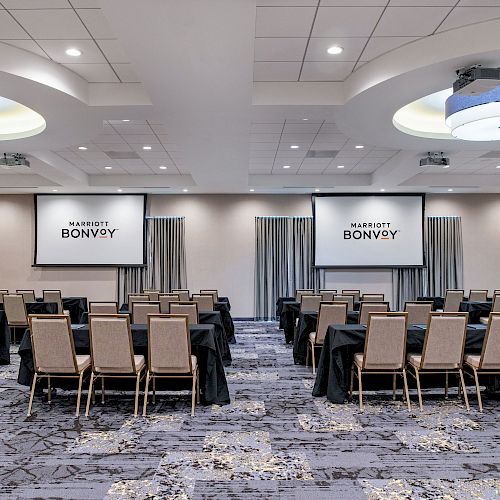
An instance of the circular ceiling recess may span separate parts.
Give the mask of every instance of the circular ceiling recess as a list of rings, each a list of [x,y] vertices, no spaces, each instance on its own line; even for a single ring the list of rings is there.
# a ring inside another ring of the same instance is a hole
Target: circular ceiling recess
[[[411,135],[419,137],[437,139],[454,139],[450,127],[446,125],[445,106],[446,101],[452,94],[454,89],[450,88],[426,96],[416,100],[400,108],[393,116],[393,125],[402,132]]]
[[[28,107],[7,98],[0,96],[0,141],[20,139],[30,137],[41,133],[46,127],[45,119],[38,113]]]

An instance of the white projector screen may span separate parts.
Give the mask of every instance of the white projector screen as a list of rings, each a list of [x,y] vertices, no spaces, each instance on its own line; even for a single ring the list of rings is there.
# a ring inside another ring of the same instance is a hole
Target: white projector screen
[[[423,238],[424,195],[314,195],[313,197],[315,262],[316,267],[411,267],[424,265]]]
[[[36,195],[35,200],[36,216],[35,237],[35,265],[114,266],[140,266],[145,264],[144,259],[145,195]]]

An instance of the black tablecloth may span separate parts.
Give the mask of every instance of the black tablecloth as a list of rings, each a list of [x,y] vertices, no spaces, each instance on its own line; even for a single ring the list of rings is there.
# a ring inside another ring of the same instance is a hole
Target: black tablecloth
[[[44,302],[39,301],[35,302],[26,302],[26,308],[27,314],[57,314],[57,303],[53,302]],[[3,302],[0,306],[0,310],[4,311],[4,305]]]
[[[88,305],[86,297],[62,297],[63,309],[69,311],[72,324],[82,324],[83,319],[83,314],[88,311]],[[43,298],[36,298],[37,302],[43,302]]]
[[[10,364],[10,331],[7,322],[6,313],[2,310],[0,310],[0,365],[6,365]]]
[[[312,394],[317,397],[326,395],[328,400],[335,403],[343,403],[347,397],[350,380],[350,371],[354,354],[364,350],[366,327],[361,325],[330,326],[326,335],[318,364],[316,378]],[[486,329],[484,325],[468,325],[465,348],[465,352],[472,353],[478,353],[481,349]],[[425,334],[425,325],[412,325],[408,328],[407,343],[407,353],[418,353],[422,351]],[[437,379],[439,375],[430,375],[422,377],[423,385],[432,384],[432,378]],[[367,384],[363,380],[363,386],[369,389],[375,376],[366,377]],[[386,376],[378,382],[386,383],[390,386],[390,377]],[[408,377],[410,383],[413,377]],[[444,387],[444,383],[439,385]]]
[[[296,301],[295,297],[279,297],[276,303],[276,317],[281,317],[283,305],[286,302],[294,302]],[[281,323],[280,324],[280,328],[282,328]]]
[[[488,317],[492,309],[492,302],[473,302],[465,301],[460,303],[460,312],[469,312],[469,323],[474,324],[480,324],[480,317]]]
[[[437,310],[438,309],[443,309],[444,305],[444,297],[434,296],[422,296],[417,298],[417,301],[422,301],[433,302],[433,308],[432,306],[433,311]]]
[[[226,303],[229,311],[231,310],[231,307],[230,302],[228,297],[220,296],[219,298],[218,296],[218,301],[224,303]]]
[[[192,354],[197,356],[200,378],[200,386],[202,393],[202,403],[207,404],[217,404],[222,405],[231,403],[221,355],[215,336],[215,326],[206,324],[202,325],[190,325],[191,346]],[[33,363],[30,333],[26,330],[19,348],[19,354],[21,359],[18,377],[18,383],[29,386],[32,382],[33,372]],[[147,340],[147,325],[131,325],[134,353],[148,357]],[[77,354],[90,354],[88,325],[72,325],[75,347]],[[132,387],[135,383],[125,379],[110,379],[109,387]],[[66,387],[74,381],[70,379],[53,379],[52,385]],[[170,381],[158,380],[157,385],[158,391],[163,386],[171,386]]]
[[[220,312],[226,335],[228,342],[232,344],[236,343],[235,332],[234,324],[230,312],[230,306],[229,301],[222,301],[220,300],[214,304],[214,310]],[[226,297],[221,297],[218,299],[223,299]]]
[[[310,333],[316,331],[318,312],[312,311],[306,311],[299,314],[299,322],[296,334],[294,338],[293,355],[295,364],[305,365],[306,359],[308,338]],[[348,311],[347,320],[347,324],[357,324],[359,320],[359,311]]]

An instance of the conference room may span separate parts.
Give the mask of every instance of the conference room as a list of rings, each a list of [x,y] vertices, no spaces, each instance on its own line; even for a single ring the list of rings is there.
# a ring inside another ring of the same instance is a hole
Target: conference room
[[[254,498],[277,499],[491,499],[499,497],[500,325],[500,46],[500,2],[485,0],[357,0],[181,0],[0,0],[0,299],[0,498],[143,499]]]

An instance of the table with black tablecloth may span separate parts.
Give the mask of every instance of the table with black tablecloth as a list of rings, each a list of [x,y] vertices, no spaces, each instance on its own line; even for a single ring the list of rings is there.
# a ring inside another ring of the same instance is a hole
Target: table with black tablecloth
[[[231,310],[231,307],[229,298],[224,296],[219,296],[218,298],[218,302],[226,303],[229,311]]]
[[[317,368],[317,373],[312,395],[317,396],[326,396],[329,401],[336,403],[343,403],[347,397],[350,380],[350,371],[355,353],[363,352],[367,327],[363,325],[334,325],[329,327],[324,342]],[[465,346],[465,353],[480,353],[483,342],[486,327],[482,325],[468,325]],[[423,345],[427,325],[411,325],[408,329],[406,353],[422,353]],[[363,387],[369,390],[373,388],[390,388],[392,383],[392,377],[370,375],[363,379]],[[439,375],[425,375],[421,378],[423,386],[435,386],[444,387],[444,379]],[[408,377],[409,382],[413,384],[412,377]],[[449,380],[453,382],[453,377]]]
[[[281,317],[282,313],[283,305],[286,302],[296,302],[296,298],[294,297],[279,297],[276,303],[276,317],[282,318]],[[280,320],[280,326],[281,330],[283,328]]]
[[[86,297],[63,297],[62,300],[63,305],[63,309],[69,311],[72,324],[81,324],[83,319],[83,315],[88,311],[88,303]],[[36,298],[37,302],[43,302],[43,298]]]
[[[306,359],[308,338],[310,333],[316,331],[318,312],[314,311],[305,311],[299,314],[299,321],[296,334],[294,338],[293,355],[295,364],[305,365]],[[348,311],[347,318],[347,324],[356,324],[359,320],[359,311]]]
[[[214,304],[214,310],[220,312],[226,335],[228,342],[232,344],[236,343],[234,323],[230,311],[231,307],[229,301],[230,300],[224,301],[220,300]],[[228,299],[223,297],[218,298],[221,299]]]
[[[469,316],[469,323],[474,324],[480,324],[480,317],[488,317],[492,309],[492,302],[464,301],[460,303],[460,312],[468,312]]]
[[[190,325],[191,353],[197,357],[200,377],[200,386],[202,393],[202,403],[207,404],[229,404],[230,400],[228,388],[221,355],[215,336],[215,327],[210,324]],[[33,376],[33,360],[30,334],[26,330],[19,348],[19,353],[21,360],[17,383],[30,386]],[[148,358],[148,346],[147,325],[131,325],[134,355],[142,355]],[[74,342],[77,354],[90,354],[90,346],[88,325],[72,325]],[[176,388],[189,388],[191,383],[183,381],[169,381],[158,379],[157,384],[157,390],[168,389],[175,385]],[[121,389],[128,388],[133,389],[136,381],[125,379],[110,379],[108,384],[110,389],[117,388]],[[74,380],[68,379],[53,379],[52,385],[56,387],[76,387]]]

